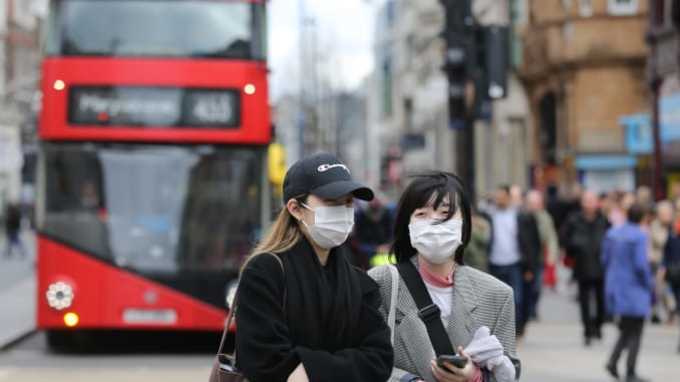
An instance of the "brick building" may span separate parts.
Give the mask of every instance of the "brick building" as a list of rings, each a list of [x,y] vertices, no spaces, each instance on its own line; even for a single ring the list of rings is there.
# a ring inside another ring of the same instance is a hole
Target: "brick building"
[[[663,165],[664,169],[662,181],[666,183],[666,191],[674,197],[680,197],[680,119],[678,112],[680,105],[680,0],[651,0],[648,40],[650,51],[648,70],[648,82],[654,86],[655,91],[653,103],[658,104]],[[647,142],[641,142],[641,151],[645,154],[651,153],[652,146],[650,124],[642,124],[634,127],[645,133],[641,136],[651,137]],[[651,117],[647,117],[645,121],[651,121]]]
[[[553,183],[565,186],[577,182],[597,191],[615,188],[632,189],[640,178],[640,162],[627,151],[624,128],[620,124],[621,117],[649,110],[649,93],[646,76],[647,47],[645,41],[648,24],[648,2],[642,0],[527,0],[527,22],[517,30],[522,42],[522,63],[517,69],[528,96],[534,130],[534,164],[533,180],[539,186]]]

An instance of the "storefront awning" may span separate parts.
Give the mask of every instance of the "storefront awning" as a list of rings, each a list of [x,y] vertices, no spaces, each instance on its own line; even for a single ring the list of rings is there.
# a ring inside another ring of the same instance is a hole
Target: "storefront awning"
[[[680,140],[680,92],[661,97],[659,102],[660,122],[660,133],[662,142],[667,143],[671,141]]]
[[[637,159],[631,155],[603,154],[594,154],[590,155],[579,155],[576,159],[576,167],[580,170],[591,171],[631,169],[635,167],[637,163]]]

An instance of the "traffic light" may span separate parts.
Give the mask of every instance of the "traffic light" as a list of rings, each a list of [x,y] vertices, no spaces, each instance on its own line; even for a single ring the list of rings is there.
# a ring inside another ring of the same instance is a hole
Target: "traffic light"
[[[446,16],[445,29],[442,33],[446,46],[443,69],[447,75],[448,83],[448,93],[450,121],[450,128],[464,128],[471,96],[469,89],[469,71],[475,64],[474,23],[471,11],[470,0],[441,0]]]
[[[490,120],[492,116],[492,101],[506,98],[508,93],[507,86],[507,73],[509,69],[509,28],[505,26],[491,25],[493,26],[475,26],[475,39],[476,47],[474,64],[468,66],[468,78],[475,83],[475,96],[472,114],[474,119]]]
[[[492,99],[499,99],[507,97],[507,74],[509,67],[509,27],[494,25],[483,28],[484,43],[483,41],[484,60],[486,75],[487,88],[484,96]]]

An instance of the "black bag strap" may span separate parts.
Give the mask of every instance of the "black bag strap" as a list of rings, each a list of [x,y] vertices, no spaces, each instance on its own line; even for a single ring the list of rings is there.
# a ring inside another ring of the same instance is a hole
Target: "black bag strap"
[[[441,312],[438,306],[434,304],[428,292],[423,280],[415,266],[409,261],[407,261],[396,265],[398,270],[419,310],[418,314],[425,325],[432,345],[437,356],[444,355],[452,355],[456,354],[441,319]]]
[[[226,340],[227,335],[231,326],[231,324],[236,314],[238,306],[238,289],[234,298],[233,308],[229,314],[222,336],[219,347],[217,355],[225,355],[229,357],[235,359],[236,359],[235,348],[232,355],[224,353],[224,347]],[[285,271],[283,263],[281,259],[277,254],[273,253],[267,253],[275,258],[280,264],[281,270],[284,275],[284,286],[283,305],[285,310],[287,290],[285,286]]]

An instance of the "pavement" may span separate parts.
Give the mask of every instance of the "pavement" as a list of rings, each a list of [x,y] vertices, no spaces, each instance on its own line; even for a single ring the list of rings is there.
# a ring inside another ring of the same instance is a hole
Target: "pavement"
[[[112,350],[104,354],[63,354],[51,352],[46,346],[45,335],[39,332],[31,332],[0,352],[0,382],[35,382],[40,381],[69,382],[90,381],[94,379],[101,382],[192,381],[206,380],[214,357],[212,343],[204,351],[192,352],[180,347],[161,352],[135,350],[133,343],[121,350]],[[563,282],[555,291],[545,291],[540,306],[540,321],[531,323],[527,330],[527,335],[519,342],[518,351],[523,367],[522,382],[607,382],[613,380],[605,373],[604,365],[618,336],[618,330],[612,325],[605,326],[603,341],[594,343],[589,347],[584,347],[578,310],[572,287]],[[644,331],[643,342],[639,360],[639,374],[653,381],[680,381],[680,354],[676,353],[680,333],[679,326],[657,325],[646,324]],[[35,295],[31,289],[32,271],[32,261],[10,260],[0,260],[0,320],[7,320],[9,326],[30,323],[23,331],[29,330],[35,319],[26,319]],[[619,372],[624,373],[625,354],[619,365]],[[20,280],[9,287],[5,280]],[[563,271],[560,280],[568,280],[568,275]],[[21,309],[26,309],[26,313],[18,314]],[[5,323],[0,328],[5,332]]]
[[[603,332],[603,341],[594,341],[590,347],[585,347],[577,307],[570,294],[551,292],[545,292],[541,304],[540,322],[530,324],[526,337],[519,343],[518,352],[523,364],[523,373],[521,381],[534,382],[592,382],[613,381],[604,370],[604,366],[618,337],[618,330],[613,324],[605,325]],[[652,325],[647,323],[644,329],[642,347],[638,360],[638,374],[654,381],[680,381],[680,354],[676,353],[680,334],[679,325]],[[625,376],[625,367],[626,353],[619,362],[619,373]]]
[[[0,342],[0,350],[5,349],[35,331],[36,311],[35,296],[36,292],[35,267],[35,235],[29,231],[24,231],[22,235],[22,240],[27,251],[26,257],[21,257],[15,252],[12,257],[6,257],[6,238],[0,234]]]

